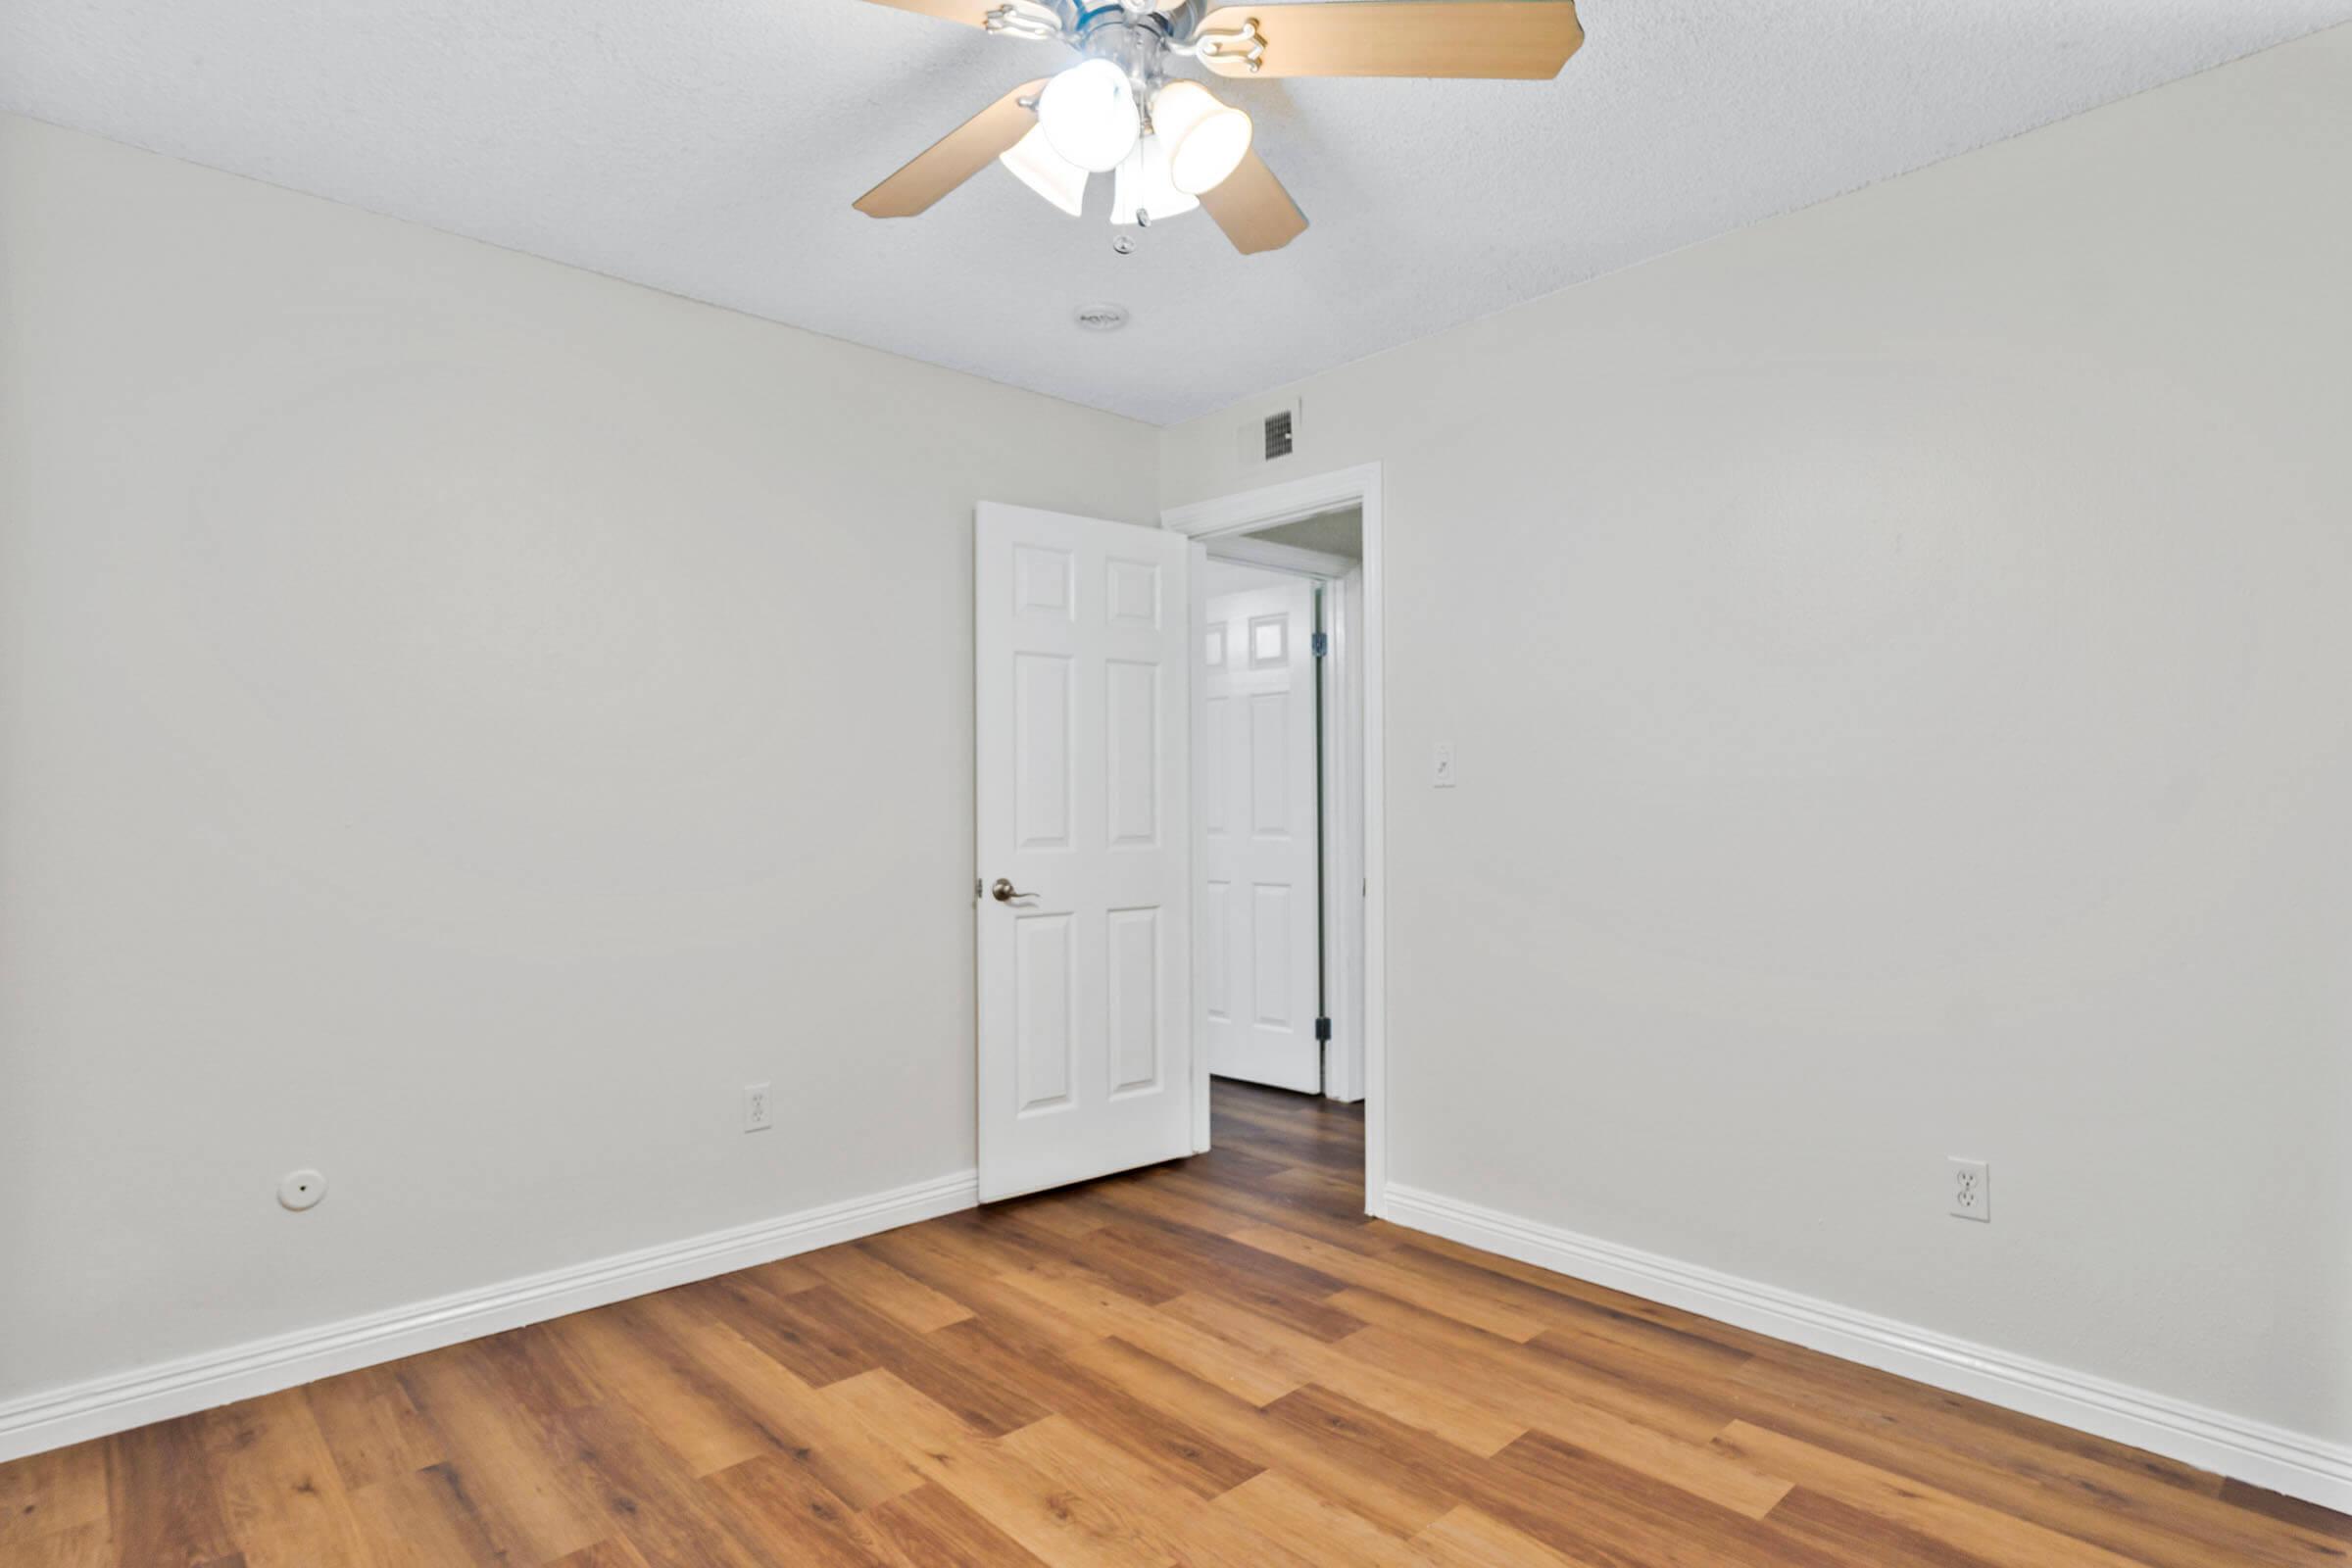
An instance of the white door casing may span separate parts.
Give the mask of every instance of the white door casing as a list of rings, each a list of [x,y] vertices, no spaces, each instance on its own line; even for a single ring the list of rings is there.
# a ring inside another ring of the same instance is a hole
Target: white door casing
[[[1320,929],[1313,583],[1302,577],[1208,598],[1200,659],[1202,750],[1195,770],[1200,795],[1200,855],[1196,888],[1200,1006],[1198,1036],[1213,1074],[1311,1093],[1322,1089],[1318,1015]]]
[[[975,525],[978,1085],[979,1196],[985,1202],[1193,1152],[1191,1027],[1189,583],[1186,540],[1159,530],[983,502]],[[992,894],[999,878],[1024,896],[1004,903]]]
[[[1349,746],[1360,765],[1360,813],[1350,827],[1359,839],[1348,852],[1360,857],[1343,870],[1341,886],[1360,887],[1360,957],[1353,970],[1361,977],[1354,1039],[1360,1043],[1362,1075],[1354,1080],[1365,1101],[1365,1211],[1386,1216],[1389,1163],[1387,1128],[1389,1041],[1385,977],[1388,938],[1386,858],[1385,505],[1382,466],[1374,462],[1170,508],[1162,512],[1161,526],[1193,541],[1197,560],[1204,556],[1207,541],[1233,538],[1351,506],[1361,510],[1363,548],[1360,578],[1352,586],[1359,590],[1360,618],[1337,629],[1361,635],[1336,640],[1335,656],[1352,666],[1355,737]],[[1198,1147],[1208,1148],[1207,1056],[1200,1052],[1195,1062]]]

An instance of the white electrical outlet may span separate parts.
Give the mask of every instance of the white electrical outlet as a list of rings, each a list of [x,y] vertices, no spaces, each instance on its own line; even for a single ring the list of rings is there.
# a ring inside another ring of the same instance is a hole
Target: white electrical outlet
[[[745,1086],[743,1093],[743,1130],[748,1133],[772,1127],[772,1102],[769,1083],[761,1082]]]
[[[1436,745],[1433,765],[1433,786],[1441,788],[1449,788],[1455,786],[1455,765],[1454,745],[1449,742],[1441,742]]]
[[[1952,1157],[1949,1161],[1950,1199],[1949,1212],[1954,1216],[1982,1222],[1989,1222],[1989,1168],[1987,1162]]]

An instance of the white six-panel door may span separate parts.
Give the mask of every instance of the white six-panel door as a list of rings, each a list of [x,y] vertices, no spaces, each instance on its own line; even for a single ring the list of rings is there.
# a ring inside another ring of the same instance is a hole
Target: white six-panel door
[[[1192,1152],[1191,1028],[1189,610],[1187,541],[1158,530],[984,502],[976,520],[978,1147],[982,1200],[1048,1188]],[[1017,896],[998,898],[999,878]]]
[[[1320,1091],[1320,1044],[1314,1036],[1319,995],[1318,797],[1312,583],[1299,577],[1281,584],[1213,596],[1207,600],[1202,646],[1194,652],[1202,685],[1200,849],[1197,887],[1200,977],[1199,1036],[1212,1074],[1308,1092]]]

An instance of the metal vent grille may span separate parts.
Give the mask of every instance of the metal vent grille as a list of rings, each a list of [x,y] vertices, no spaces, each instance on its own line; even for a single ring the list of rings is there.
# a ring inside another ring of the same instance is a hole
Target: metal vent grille
[[[1269,461],[1290,455],[1294,448],[1294,420],[1292,411],[1286,410],[1266,416],[1263,423],[1264,440],[1263,453],[1264,459]]]

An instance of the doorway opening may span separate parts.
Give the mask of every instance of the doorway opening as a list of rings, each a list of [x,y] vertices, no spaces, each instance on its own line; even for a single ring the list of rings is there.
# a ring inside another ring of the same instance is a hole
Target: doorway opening
[[[1194,1062],[1199,1091],[1196,1147],[1207,1148],[1211,1077],[1364,1104],[1365,1209],[1384,1210],[1380,883],[1379,686],[1379,469],[1367,467],[1208,502],[1167,514],[1163,525],[1194,539],[1193,755]]]
[[[1354,732],[1346,655],[1354,640],[1342,625],[1360,591],[1360,509],[1351,508],[1206,543],[1197,723],[1195,902],[1200,985],[1195,1034],[1212,1076],[1349,1101],[1359,1100],[1357,977],[1361,891],[1355,832],[1357,768],[1349,756]]]

